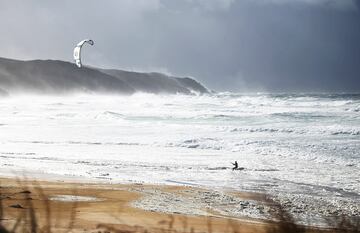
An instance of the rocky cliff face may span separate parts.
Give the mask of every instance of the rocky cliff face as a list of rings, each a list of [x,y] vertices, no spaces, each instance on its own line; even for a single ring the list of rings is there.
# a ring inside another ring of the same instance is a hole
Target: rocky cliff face
[[[171,94],[180,93],[189,94],[193,92],[204,93],[209,92],[206,88],[194,80],[189,78],[182,78],[172,77],[159,73],[142,73],[117,70],[109,70],[84,67],[80,69],[73,64],[68,62],[52,60],[45,60],[23,61],[0,58],[0,94],[13,94],[23,92],[46,94],[61,94],[81,92],[100,93],[131,94],[138,91],[152,93],[167,93]]]

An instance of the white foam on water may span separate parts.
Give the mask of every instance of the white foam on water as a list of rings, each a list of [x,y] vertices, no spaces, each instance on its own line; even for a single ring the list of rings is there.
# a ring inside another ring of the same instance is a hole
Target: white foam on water
[[[72,177],[81,177],[100,181],[166,183],[170,180],[180,183],[188,183],[210,187],[221,187],[249,191],[259,191],[274,194],[282,193],[295,195],[293,200],[304,194],[316,197],[325,197],[336,202],[340,197],[351,202],[360,198],[360,116],[358,110],[360,106],[360,95],[271,95],[267,94],[245,95],[226,93],[198,96],[174,95],[166,96],[139,93],[131,96],[99,96],[83,95],[63,97],[25,96],[0,99],[0,166],[17,173],[24,172]],[[232,172],[230,163],[236,160],[245,170]]]

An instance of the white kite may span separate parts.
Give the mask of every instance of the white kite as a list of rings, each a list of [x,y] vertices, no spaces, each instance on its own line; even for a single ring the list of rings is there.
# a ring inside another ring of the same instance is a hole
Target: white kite
[[[74,48],[73,55],[76,65],[80,68],[82,67],[81,57],[81,53],[82,47],[85,43],[87,43],[91,45],[94,45],[94,41],[90,39],[85,39],[78,43],[76,47]]]

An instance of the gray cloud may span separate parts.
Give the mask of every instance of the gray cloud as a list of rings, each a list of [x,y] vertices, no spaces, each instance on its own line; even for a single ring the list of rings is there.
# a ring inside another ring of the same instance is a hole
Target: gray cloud
[[[356,5],[358,10],[360,10],[360,0],[354,0],[355,4]]]
[[[287,4],[302,3],[314,5],[319,5],[331,7],[341,8],[346,9],[350,9],[354,7],[355,5],[355,1],[353,0],[255,0],[257,1],[270,4],[274,3],[279,4]]]
[[[307,4],[315,6],[319,6],[330,7],[347,10],[356,8],[356,2],[359,0],[185,0],[185,4],[190,2],[192,5],[196,5],[208,10],[221,10],[228,9],[234,4],[238,2],[245,2],[245,1],[257,4]]]
[[[88,0],[76,1],[14,0],[0,3],[0,32],[2,36],[0,46],[0,56],[24,59],[61,59],[71,61],[72,49],[78,40],[89,37],[95,40],[96,45],[85,50],[85,63],[96,66],[122,68],[133,70],[158,70],[180,75],[193,76],[214,89],[223,90],[247,90],[292,91],[360,91],[360,15],[354,6],[359,4],[359,0],[212,0],[112,0],[104,1]]]

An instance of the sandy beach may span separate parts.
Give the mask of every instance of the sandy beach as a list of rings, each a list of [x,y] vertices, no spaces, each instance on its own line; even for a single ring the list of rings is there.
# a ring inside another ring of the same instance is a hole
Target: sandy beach
[[[214,210],[209,202],[209,208],[204,208],[201,202],[190,204],[185,197],[201,193],[205,193],[211,196],[211,191],[188,187],[144,185],[140,184],[122,185],[75,183],[38,181],[28,181],[5,178],[1,178],[1,196],[2,214],[1,221],[6,229],[14,229],[18,232],[26,224],[26,228],[30,229],[31,221],[36,221],[36,227],[45,230],[50,226],[52,232],[68,231],[77,232],[95,232],[99,230],[109,231],[128,230],[132,232],[142,232],[146,230],[150,232],[174,231],[183,232],[236,232],[238,228],[243,232],[266,232],[265,228],[272,225],[259,220],[239,218],[232,216],[226,216]],[[236,193],[232,195],[247,200],[261,198],[257,195]],[[32,213],[35,220],[31,220]]]
[[[271,203],[266,203],[263,195],[254,193],[224,192],[191,187],[136,184],[110,184],[75,182],[18,180],[11,178],[0,178],[1,225],[9,231],[21,232],[23,228],[34,229],[45,232],[215,232],[283,232],[300,229],[291,225],[287,226],[251,217],[251,205],[258,203],[260,212],[262,210],[261,203],[271,206]],[[249,217],[237,215],[234,205],[249,209]],[[308,228],[306,232],[320,232],[323,230]]]

